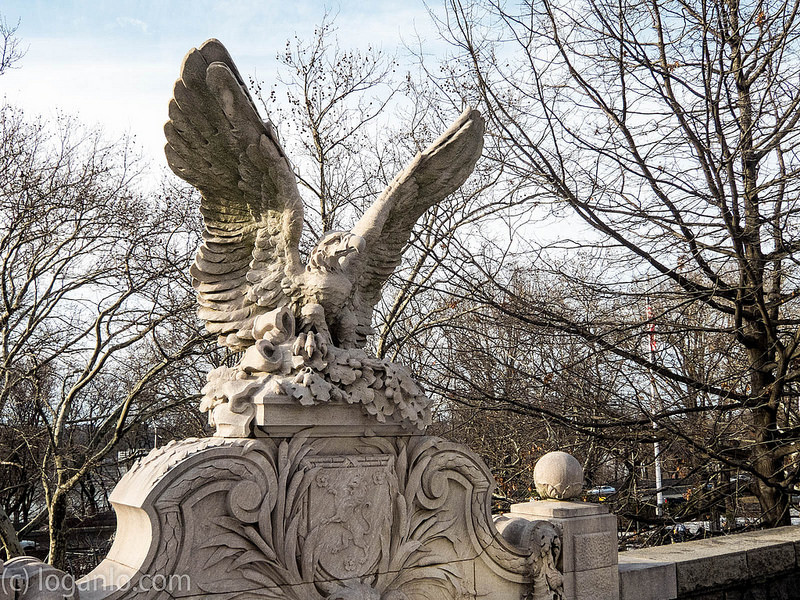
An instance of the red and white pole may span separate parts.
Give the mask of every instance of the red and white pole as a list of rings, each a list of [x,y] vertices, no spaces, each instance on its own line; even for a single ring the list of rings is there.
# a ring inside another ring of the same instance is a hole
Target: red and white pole
[[[663,510],[664,500],[662,486],[662,476],[660,450],[660,445],[657,438],[654,443],[654,459],[656,495],[657,504],[656,509],[656,515],[660,517],[663,516]],[[648,323],[650,360],[651,364],[655,365],[657,346],[655,332],[655,325],[652,308],[648,302],[646,309],[646,316]],[[652,369],[650,369],[650,384],[651,410],[654,412],[660,412],[661,408],[657,398],[655,383],[655,378]],[[654,419],[652,425],[654,430],[658,429],[657,423]]]

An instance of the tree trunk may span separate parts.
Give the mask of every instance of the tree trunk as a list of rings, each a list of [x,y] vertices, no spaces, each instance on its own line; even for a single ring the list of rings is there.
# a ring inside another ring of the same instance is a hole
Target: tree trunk
[[[48,562],[53,566],[64,571],[66,559],[67,529],[66,525],[67,509],[67,498],[65,494],[56,491],[53,495],[49,513],[48,529],[49,535],[49,551]]]
[[[8,559],[23,555],[24,552],[14,527],[4,509],[0,506],[0,537],[6,553],[6,559]]]
[[[774,412],[768,405],[754,410],[753,415],[754,420],[756,443],[753,454],[753,467],[760,476],[774,480],[780,477],[783,467],[783,462],[781,458],[777,458],[771,450],[773,443],[771,433],[776,427]],[[790,497],[785,488],[769,485],[760,479],[756,483],[754,491],[761,507],[763,525],[767,527],[776,527],[791,524],[789,509]]]
[[[777,527],[791,524],[790,512],[789,511],[790,499],[788,494],[783,489],[769,486],[760,481],[757,484],[756,494],[761,508],[763,525],[767,527]]]

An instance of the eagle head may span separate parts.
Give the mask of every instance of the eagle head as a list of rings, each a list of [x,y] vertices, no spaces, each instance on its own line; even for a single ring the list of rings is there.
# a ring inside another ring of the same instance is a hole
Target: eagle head
[[[366,243],[364,238],[350,232],[336,231],[324,234],[313,250],[308,261],[307,270],[312,270],[330,273],[343,273],[347,272],[353,259],[353,255],[364,250]]]

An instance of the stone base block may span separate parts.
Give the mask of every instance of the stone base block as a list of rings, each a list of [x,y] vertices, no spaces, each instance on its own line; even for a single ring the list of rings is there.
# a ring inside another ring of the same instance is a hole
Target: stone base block
[[[606,600],[619,598],[619,574],[618,569],[615,565],[601,568],[569,573],[564,573],[564,598],[571,600]]]
[[[550,500],[545,500],[512,505],[510,515],[521,515],[533,519],[545,519],[561,530],[563,547],[562,568],[564,576],[564,596],[566,600],[581,598],[602,598],[606,600],[616,600],[619,594],[617,526],[615,516],[610,514],[605,506],[591,503]]]
[[[328,432],[304,431],[292,436],[249,439],[212,438],[174,443],[152,452],[127,473],[110,497],[118,515],[118,532],[109,556],[97,569],[78,582],[82,600],[194,600],[239,600],[262,598],[298,600],[465,600],[490,597],[494,600],[561,599],[562,579],[555,567],[561,545],[556,529],[546,522],[525,522],[514,525],[518,542],[503,537],[496,529],[489,511],[493,479],[485,465],[465,447],[428,436],[394,436],[331,437]]]

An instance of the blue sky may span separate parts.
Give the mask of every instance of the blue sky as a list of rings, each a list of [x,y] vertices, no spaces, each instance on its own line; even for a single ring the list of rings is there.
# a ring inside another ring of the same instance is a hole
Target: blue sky
[[[309,0],[291,2],[270,0],[207,1],[131,0],[102,2],[85,0],[4,0],[0,5],[0,13],[10,25],[20,21],[18,36],[28,51],[17,68],[0,77],[0,92],[8,101],[25,107],[29,113],[52,116],[57,108],[79,116],[84,122],[101,124],[110,137],[126,131],[135,135],[145,155],[160,161],[168,99],[185,52],[213,36],[224,42],[245,77],[254,74],[268,82],[276,71],[276,56],[290,36],[310,37],[326,11],[337,15],[335,23],[343,47],[375,45],[390,53],[401,52],[402,39],[411,42],[415,32],[434,45],[435,35],[422,0],[394,1],[384,0],[348,1],[326,4]]]

